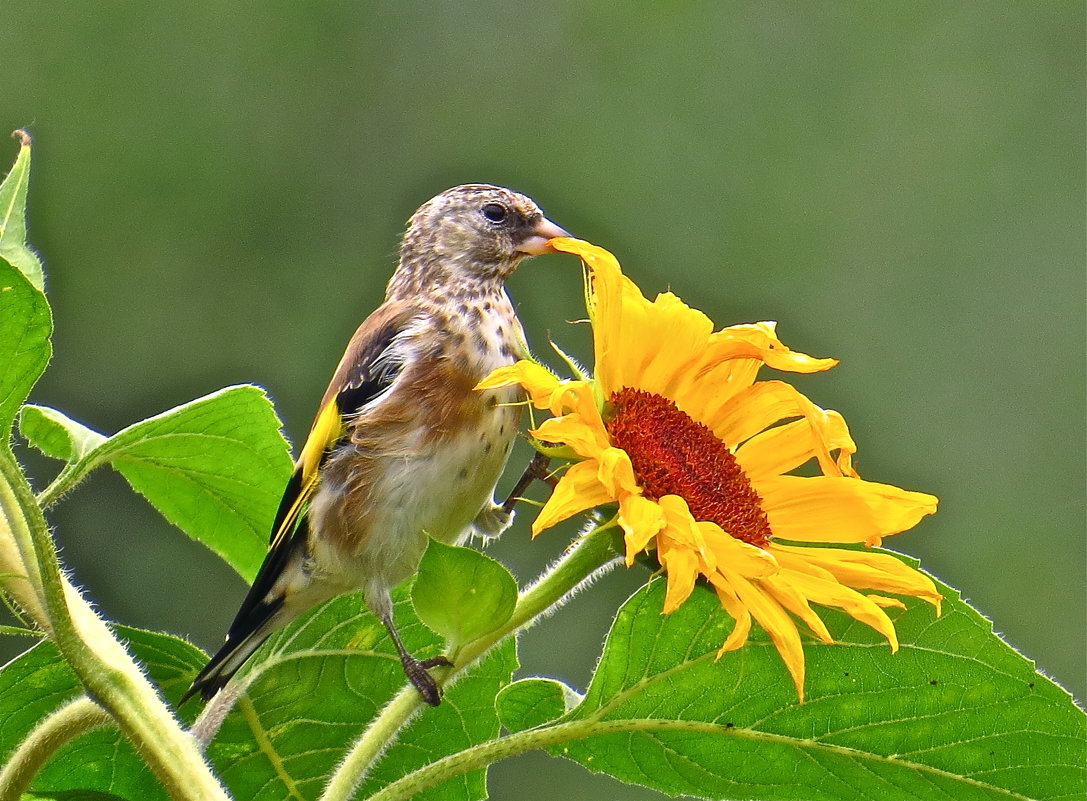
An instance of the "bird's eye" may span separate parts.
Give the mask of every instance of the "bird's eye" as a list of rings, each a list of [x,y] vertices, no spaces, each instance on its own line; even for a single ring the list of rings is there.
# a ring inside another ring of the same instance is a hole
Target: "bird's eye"
[[[481,212],[486,219],[493,223],[501,223],[505,221],[508,215],[508,211],[506,207],[497,203],[487,203],[481,207]]]

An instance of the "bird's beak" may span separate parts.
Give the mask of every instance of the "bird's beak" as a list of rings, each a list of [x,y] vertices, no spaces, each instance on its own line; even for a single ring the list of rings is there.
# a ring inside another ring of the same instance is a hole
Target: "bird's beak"
[[[540,255],[547,252],[546,244],[549,240],[556,237],[570,237],[569,233],[546,218],[541,216],[530,230],[529,235],[516,247],[517,251],[530,255]]]

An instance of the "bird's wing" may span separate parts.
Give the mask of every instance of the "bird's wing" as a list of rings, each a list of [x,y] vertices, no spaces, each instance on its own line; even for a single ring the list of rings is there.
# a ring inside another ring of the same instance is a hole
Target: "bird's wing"
[[[325,394],[311,430],[296,462],[294,472],[286,486],[272,526],[269,551],[228,633],[228,640],[240,639],[273,613],[283,599],[269,597],[296,548],[304,543],[307,532],[306,513],[319,481],[321,466],[344,435],[348,419],[390,387],[403,367],[403,350],[398,345],[413,316],[409,310],[383,307],[366,319],[353,336]]]
[[[413,315],[403,310],[387,307],[376,312],[361,325],[352,338],[321,402],[320,408],[296,463],[294,473],[286,488],[271,531],[270,549],[274,550],[294,533],[319,480],[319,470],[331,450],[343,438],[347,421],[392,385],[404,365],[403,349],[397,347],[399,335],[403,333]]]

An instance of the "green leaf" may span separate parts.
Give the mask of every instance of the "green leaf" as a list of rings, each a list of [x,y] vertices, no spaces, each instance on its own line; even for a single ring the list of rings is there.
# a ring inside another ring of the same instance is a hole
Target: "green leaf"
[[[48,363],[51,356],[50,336],[52,331],[51,313],[45,296],[33,286],[19,269],[5,261],[0,261],[0,438],[5,444],[9,441],[14,418]]]
[[[18,130],[15,135],[21,142],[20,150],[13,168],[0,185],[0,257],[21,271],[34,288],[44,293],[44,277],[40,258],[27,246],[26,208],[31,156],[31,143],[28,135]]]
[[[986,800],[1024,798],[1071,801],[1087,794],[1087,724],[1070,696],[992,632],[991,623],[959,599],[956,591],[939,586],[946,599],[943,616],[937,619],[928,605],[915,602],[895,620],[902,646],[897,655],[871,630],[841,613],[822,613],[838,644],[806,644],[807,702],[798,705],[789,676],[764,632],[754,632],[748,645],[715,661],[715,654],[730,628],[714,594],[702,586],[674,614],[661,616],[666,583],[659,578],[635,594],[622,608],[609,635],[601,661],[584,701],[564,721],[586,721],[594,735],[555,746],[551,751],[628,782],[705,798],[828,800],[865,798]]]
[[[504,688],[496,700],[499,719],[503,726],[512,733],[541,726],[556,720],[581,701],[581,697],[569,686],[555,679],[531,678],[517,681]]]
[[[414,586],[412,598],[419,618],[433,630],[449,638],[454,646],[466,643],[497,629],[509,620],[517,601],[518,591],[515,579],[503,565],[474,549],[447,545],[432,539],[422,560]]]
[[[19,418],[20,434],[33,446],[48,456],[68,462],[80,460],[107,440],[105,436],[68,417],[61,412],[47,407],[28,405],[22,408]]]
[[[359,593],[338,597],[270,638],[241,674],[249,687],[207,751],[235,798],[257,801],[317,797],[329,773],[369,722],[407,682],[384,626],[367,611]],[[369,775],[358,797],[363,798],[406,774],[441,757],[496,737],[499,726],[494,706],[495,694],[508,683],[516,664],[512,639],[491,652],[478,666],[447,690],[439,707],[424,709],[388,749]],[[406,586],[396,590],[395,617],[406,646],[420,659],[440,653],[441,640],[414,617]],[[486,797],[485,771],[477,771],[451,779],[420,798],[445,801],[472,801]]]
[[[167,795],[118,730],[105,728],[87,733],[62,747],[35,778],[31,789],[42,797],[57,798],[96,798],[99,794],[135,801],[166,801]],[[79,682],[50,642],[40,642],[0,669],[0,764],[41,719],[81,693]],[[117,627],[117,633],[123,638],[168,699],[176,703],[206,658],[196,647],[175,637],[136,629]],[[189,709],[190,718],[196,709]]]
[[[224,389],[134,425],[113,436],[101,450],[115,468],[171,522],[221,556],[248,581],[252,581],[266,554],[270,526],[293,464],[273,408],[264,391],[251,385]]]
[[[51,456],[76,455],[49,489],[64,492],[101,464],[110,464],[169,521],[218,554],[249,582],[253,579],[267,551],[268,531],[293,465],[274,410],[264,391],[256,386],[238,386],[224,389],[133,425],[106,439],[57,411],[28,406],[22,426],[30,442]]]

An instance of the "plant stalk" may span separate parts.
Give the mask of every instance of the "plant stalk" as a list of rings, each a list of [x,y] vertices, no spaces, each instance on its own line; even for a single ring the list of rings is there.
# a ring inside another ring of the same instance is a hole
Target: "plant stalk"
[[[9,448],[0,450],[0,507],[23,559],[23,567],[47,616],[44,628],[51,632],[56,647],[89,693],[109,712],[173,799],[180,801],[227,801],[228,795],[201,754],[196,741],[182,727],[123,646],[73,585],[63,576],[46,520]]]
[[[33,778],[50,758],[64,745],[82,734],[110,723],[112,719],[106,711],[85,696],[80,696],[55,710],[38,724],[10,756],[9,760],[0,770],[0,801],[18,801],[29,788]]]

